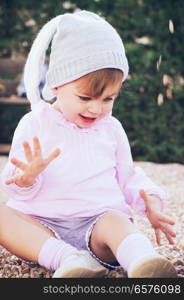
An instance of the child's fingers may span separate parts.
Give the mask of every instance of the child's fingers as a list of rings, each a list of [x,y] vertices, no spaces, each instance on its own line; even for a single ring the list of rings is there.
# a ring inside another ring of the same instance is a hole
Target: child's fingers
[[[11,161],[15,166],[24,171],[26,169],[27,165],[24,163],[15,158],[12,158]]]
[[[46,165],[50,164],[49,163],[60,155],[61,151],[58,147],[57,149],[54,150],[45,160]]]
[[[142,188],[139,192],[141,198],[142,198],[147,205],[148,202],[148,198],[144,190]]]
[[[176,237],[176,233],[175,232],[170,226],[171,225],[165,225],[164,228],[165,231],[169,233],[168,234],[172,236],[172,237]]]
[[[35,156],[42,156],[42,154],[40,142],[38,138],[38,137],[35,136],[33,139],[33,143],[34,153]]]
[[[159,218],[161,222],[164,222],[168,224],[173,225],[176,223],[168,217],[162,214],[161,214]]]
[[[165,235],[169,235],[171,237],[176,237],[176,233],[169,227],[171,226],[162,226],[161,229],[164,233]]]
[[[171,245],[175,244],[175,242],[173,238],[167,233],[165,233],[165,235],[167,239],[169,242],[169,244],[173,244]]]
[[[33,156],[31,148],[28,142],[26,141],[24,142],[23,143],[24,151],[26,158],[28,162],[31,162],[33,158]]]
[[[155,233],[156,239],[157,244],[160,245],[161,241],[161,236],[160,229],[156,228],[158,229],[155,229]]]
[[[174,239],[173,239],[176,235],[176,234],[173,230],[168,227],[170,226],[162,226],[160,229],[165,235],[167,239],[169,242],[169,244],[175,244]]]
[[[16,180],[20,178],[24,173],[21,169],[17,168],[16,168],[13,175],[10,179],[6,180],[5,183],[8,184],[16,183]]]
[[[15,178],[12,178],[7,180],[6,179],[5,184],[7,184],[8,185],[14,183],[15,182]]]

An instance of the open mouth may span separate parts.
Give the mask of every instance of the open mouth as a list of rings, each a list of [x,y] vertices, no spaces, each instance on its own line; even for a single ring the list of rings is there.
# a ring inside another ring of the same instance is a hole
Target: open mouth
[[[96,120],[96,118],[92,118],[81,115],[79,115],[84,122],[90,123]]]

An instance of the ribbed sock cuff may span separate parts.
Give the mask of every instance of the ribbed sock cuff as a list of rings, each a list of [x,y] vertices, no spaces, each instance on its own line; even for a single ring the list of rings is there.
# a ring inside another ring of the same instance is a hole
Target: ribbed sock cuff
[[[126,270],[128,270],[129,265],[135,260],[146,255],[150,254],[156,254],[156,252],[152,245],[150,241],[147,237],[140,233],[132,233],[127,236],[120,244],[117,250],[116,257],[121,266]]]
[[[41,249],[39,254],[38,261],[40,265],[50,270],[56,270],[61,264],[64,259],[69,255],[77,251],[77,249],[69,244],[61,240],[57,239],[53,237],[51,237],[46,240]]]

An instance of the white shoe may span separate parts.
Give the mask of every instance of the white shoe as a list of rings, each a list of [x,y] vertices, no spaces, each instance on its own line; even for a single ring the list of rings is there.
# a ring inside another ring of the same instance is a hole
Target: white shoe
[[[95,259],[94,259],[88,251],[84,250],[79,250],[81,251],[77,251],[71,255],[70,255],[65,259],[61,265],[55,272],[53,275],[53,278],[85,278],[104,277],[108,272],[108,270],[103,266]]]
[[[176,278],[177,274],[175,269],[172,263],[164,257],[160,255],[154,255],[156,254],[153,255],[145,256],[131,263],[128,269],[128,277],[131,278]]]

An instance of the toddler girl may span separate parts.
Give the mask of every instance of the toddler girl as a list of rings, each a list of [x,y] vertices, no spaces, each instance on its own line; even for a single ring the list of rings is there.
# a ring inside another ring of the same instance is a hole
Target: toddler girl
[[[112,114],[113,105],[128,74],[128,64],[122,40],[114,28],[102,18],[88,11],[82,11],[72,14],[68,13],[54,18],[43,27],[36,38],[29,54],[24,71],[27,96],[31,103],[31,111],[21,119],[15,131],[8,162],[3,171],[1,181],[4,189],[10,197],[7,203],[0,208],[0,244],[31,265],[38,264],[54,271],[54,277],[104,277],[108,270],[123,267],[127,272],[127,277],[176,277],[176,272],[171,262],[157,253],[148,238],[138,230],[131,215],[130,207],[148,218],[155,230],[157,240],[160,244],[160,232],[164,233],[172,245],[175,234],[172,229],[173,221],[161,212],[165,194],[138,168],[134,168],[129,143],[121,124]],[[56,101],[52,104],[43,101],[39,93],[40,71],[45,59],[45,53],[52,40],[49,67],[43,92],[44,100],[51,100],[56,97]]]

